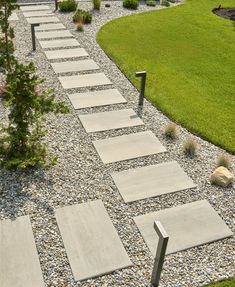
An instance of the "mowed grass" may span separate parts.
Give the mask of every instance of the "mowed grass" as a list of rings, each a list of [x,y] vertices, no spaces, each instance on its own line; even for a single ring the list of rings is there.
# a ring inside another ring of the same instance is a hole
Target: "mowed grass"
[[[235,278],[232,278],[224,281],[223,281],[215,283],[210,284],[203,287],[235,287]]]
[[[184,4],[176,7],[125,17],[109,22],[101,28],[97,35],[97,40],[100,45],[109,56],[135,85],[139,89],[139,79],[135,78],[135,71],[147,70],[146,97],[158,108],[171,118],[193,132],[235,154],[235,22],[216,16],[211,12],[214,7],[218,7],[221,3],[228,7],[235,7],[235,0],[189,0]]]

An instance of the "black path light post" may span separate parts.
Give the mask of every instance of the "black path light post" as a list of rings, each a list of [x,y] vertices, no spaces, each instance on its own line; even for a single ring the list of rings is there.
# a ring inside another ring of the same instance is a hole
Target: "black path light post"
[[[147,75],[146,71],[140,71],[142,72],[137,72],[135,73],[136,77],[141,77],[141,83],[139,99],[138,106],[138,115],[141,116],[142,116],[143,108],[144,99],[145,89],[146,79]]]
[[[37,27],[41,25],[38,23],[34,23],[32,24],[31,25],[31,30],[32,44],[32,48],[34,52],[36,49],[36,44],[35,31],[35,27]]]
[[[165,256],[168,242],[169,237],[167,233],[162,225],[159,221],[155,221],[154,224],[154,228],[157,233],[159,238],[154,265],[152,275],[151,282],[154,287],[158,287],[159,285],[160,278],[164,261]]]
[[[58,0],[55,0],[55,11],[59,10],[58,9]]]

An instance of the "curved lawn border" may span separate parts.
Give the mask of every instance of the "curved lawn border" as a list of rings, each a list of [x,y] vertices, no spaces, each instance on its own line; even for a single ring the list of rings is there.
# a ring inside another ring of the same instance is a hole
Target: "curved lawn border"
[[[232,21],[221,18],[212,13],[212,9],[220,5],[220,1],[198,0],[189,0],[183,5],[179,5],[170,9],[166,9],[129,16],[110,21],[101,28],[97,35],[97,40],[101,47],[118,66],[135,86],[139,89],[139,82],[135,77],[135,72],[139,70],[146,70],[148,74],[147,78],[146,97],[163,112],[175,121],[205,139],[235,154],[235,83],[234,79],[235,67],[234,55],[235,51],[235,31]],[[234,0],[225,0],[224,5],[228,6],[233,4]]]

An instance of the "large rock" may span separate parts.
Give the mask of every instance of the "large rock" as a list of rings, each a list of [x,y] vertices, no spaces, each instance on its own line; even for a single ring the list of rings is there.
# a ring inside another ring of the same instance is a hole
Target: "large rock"
[[[210,181],[213,183],[223,187],[227,187],[233,180],[234,178],[232,173],[226,168],[222,166],[219,166],[210,176]]]

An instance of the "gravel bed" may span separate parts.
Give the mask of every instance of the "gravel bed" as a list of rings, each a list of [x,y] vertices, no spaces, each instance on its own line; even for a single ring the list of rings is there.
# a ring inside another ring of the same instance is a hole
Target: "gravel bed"
[[[145,287],[150,286],[150,280],[153,263],[153,259],[132,218],[135,216],[203,199],[207,199],[233,231],[234,191],[234,186],[225,189],[211,185],[207,177],[215,169],[217,156],[225,152],[219,148],[193,135],[179,125],[180,136],[176,141],[168,141],[163,135],[163,128],[170,120],[145,100],[143,119],[145,126],[122,129],[91,134],[86,133],[77,117],[80,114],[126,108],[132,108],[136,110],[138,99],[138,92],[120,71],[115,64],[111,62],[96,42],[96,33],[102,25],[111,19],[147,10],[160,9],[159,5],[154,8],[141,5],[138,11],[123,10],[121,2],[110,2],[111,8],[105,8],[103,3],[101,11],[93,14],[93,21],[91,25],[86,25],[84,33],[76,32],[76,27],[71,21],[72,14],[57,14],[61,21],[73,34],[94,60],[113,83],[112,87],[118,88],[129,103],[102,107],[85,109],[81,111],[74,111],[68,98],[39,45],[36,53],[31,53],[30,29],[21,12],[17,12],[21,21],[12,22],[16,32],[16,55],[24,62],[32,61],[39,67],[38,74],[46,79],[45,87],[54,87],[57,98],[66,102],[72,108],[68,115],[49,115],[47,119],[49,148],[59,156],[58,164],[54,167],[47,171],[40,169],[34,171],[16,172],[8,172],[0,169],[0,219],[13,218],[27,214],[30,216],[42,270],[46,286],[80,286],[85,287],[132,286]],[[75,282],[72,274],[60,234],[56,222],[54,213],[55,209],[64,206],[85,202],[101,198],[134,265],[133,267],[120,270],[104,276],[82,282]],[[235,274],[234,261],[234,237],[166,256],[160,287],[182,287],[201,286],[206,283],[230,277]],[[169,161],[176,160],[184,169],[197,185],[197,189],[192,189],[126,204],[122,199],[109,174],[110,172],[117,171]],[[167,149],[167,153],[105,165],[101,161],[92,144],[92,140],[136,132],[150,129]],[[199,150],[196,158],[190,159],[184,156],[182,149],[183,142],[190,137],[194,138],[199,144]],[[0,120],[4,121],[6,114],[4,109],[0,104]],[[91,3],[79,3],[80,8],[91,9]],[[235,167],[235,157],[228,154],[231,158],[233,171]],[[74,89],[70,92],[85,91],[88,89]]]

